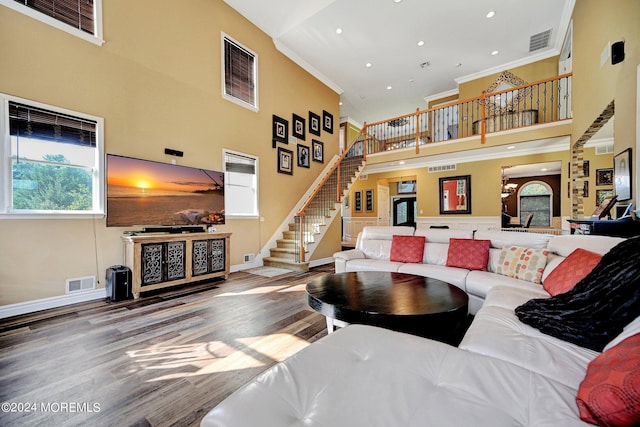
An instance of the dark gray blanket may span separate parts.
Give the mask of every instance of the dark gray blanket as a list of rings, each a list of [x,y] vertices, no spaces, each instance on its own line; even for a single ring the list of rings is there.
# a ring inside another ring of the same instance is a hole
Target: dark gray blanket
[[[594,269],[568,292],[546,299],[532,299],[514,310],[521,321],[538,329],[544,333],[595,351],[602,351],[605,346],[622,331],[624,327],[640,315],[640,236],[621,242],[604,255]]]

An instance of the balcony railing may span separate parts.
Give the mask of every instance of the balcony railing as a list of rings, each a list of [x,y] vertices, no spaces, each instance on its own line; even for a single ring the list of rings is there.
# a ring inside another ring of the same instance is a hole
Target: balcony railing
[[[485,92],[479,97],[458,101],[386,120],[364,125],[359,138],[360,147],[354,146],[353,150],[359,150],[364,155],[414,147],[419,154],[420,147],[430,143],[458,139],[478,135],[484,143],[486,134],[545,123],[555,122],[571,118],[570,92],[572,74],[566,74],[525,85],[489,93]]]
[[[339,159],[295,216],[295,258],[297,262],[305,262],[305,252],[308,244],[314,242],[314,236],[336,206],[364,164],[367,154],[378,153],[414,147],[417,155],[421,147],[431,143],[479,135],[483,143],[486,134],[544,123],[555,122],[571,118],[570,94],[571,90],[571,73],[537,82],[484,94],[479,97],[455,102],[370,124],[365,124],[360,133]]]

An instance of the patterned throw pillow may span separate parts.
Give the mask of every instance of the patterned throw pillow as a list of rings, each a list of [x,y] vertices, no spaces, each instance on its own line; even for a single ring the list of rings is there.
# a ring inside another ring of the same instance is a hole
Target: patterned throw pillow
[[[411,236],[393,235],[392,240],[390,256],[390,260],[393,261],[411,263],[422,263],[425,243],[425,236]]]
[[[626,339],[617,345],[607,350],[590,362],[587,369],[586,375],[579,387],[576,399],[581,419],[592,424],[611,426],[640,426],[640,333]]]
[[[598,263],[602,257],[601,255],[581,248],[577,248],[566,258],[548,275],[543,284],[543,288],[552,296],[567,292],[571,289],[591,271]]]
[[[506,247],[505,245],[500,254],[498,264],[496,270],[497,273],[514,278],[540,284],[543,272],[547,262],[548,254],[548,249],[537,249],[515,246]]]
[[[452,237],[449,241],[449,245],[446,265],[452,267],[457,267],[472,270],[477,270],[486,271],[489,257],[490,240],[458,239]]]

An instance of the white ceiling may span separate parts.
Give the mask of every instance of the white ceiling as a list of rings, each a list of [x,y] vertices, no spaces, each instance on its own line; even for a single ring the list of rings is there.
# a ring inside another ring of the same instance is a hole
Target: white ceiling
[[[340,118],[348,117],[360,123],[382,120],[426,108],[426,97],[457,89],[458,83],[559,54],[565,37],[575,0],[403,0],[397,3],[393,0],[224,0],[232,7],[272,37],[277,48],[340,94],[341,101]],[[549,46],[529,53],[530,36],[551,29]],[[489,19],[484,16],[494,10],[495,16]],[[336,34],[337,27],[342,28],[342,34]],[[492,56],[494,49],[500,53]],[[418,41],[425,41],[419,48]]]

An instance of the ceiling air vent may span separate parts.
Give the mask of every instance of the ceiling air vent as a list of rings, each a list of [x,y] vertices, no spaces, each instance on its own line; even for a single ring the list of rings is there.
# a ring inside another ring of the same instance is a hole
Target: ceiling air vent
[[[428,169],[428,173],[436,173],[446,171],[451,171],[456,170],[456,164],[450,164],[448,165],[430,166]]]
[[[551,28],[547,30],[542,32],[531,36],[530,41],[529,52],[532,52],[548,47],[551,32]]]

